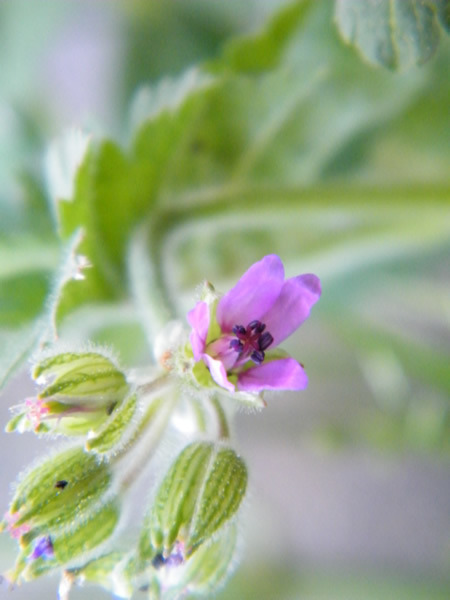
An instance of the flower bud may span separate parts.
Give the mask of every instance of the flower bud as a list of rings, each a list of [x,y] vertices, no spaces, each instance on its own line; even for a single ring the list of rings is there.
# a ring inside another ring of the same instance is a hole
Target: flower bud
[[[130,391],[125,376],[110,359],[98,353],[88,352],[86,353],[65,353],[50,357],[40,362],[33,370],[33,377],[40,383],[47,384],[37,397],[27,399],[20,413],[14,416],[6,426],[7,431],[19,430],[20,432],[31,429],[38,433],[59,433],[67,435],[81,435],[101,427],[108,419],[117,406],[122,402]]]
[[[43,462],[26,474],[18,484],[13,498],[10,505],[9,515],[14,516],[14,523],[8,527],[14,536],[14,530],[21,526],[26,525],[29,531],[24,534],[29,539],[44,531],[48,531],[54,526],[58,526],[71,521],[76,513],[80,513],[96,502],[110,487],[112,478],[109,466],[104,462],[99,462],[95,455],[87,454],[81,447],[75,447],[49,457]]]
[[[182,592],[186,592],[198,595],[208,595],[211,593],[216,593],[230,575],[233,567],[233,560],[236,553],[237,537],[237,528],[235,522],[229,526],[225,526],[218,536],[213,538],[212,542],[207,542],[199,547],[199,548],[186,563],[185,567],[177,583],[177,588]]]
[[[107,462],[99,462],[95,455],[87,453],[80,447],[75,447],[52,456],[31,470],[18,484],[8,512],[1,526],[6,526],[13,537],[19,538],[21,551],[17,560],[13,578],[31,579],[50,569],[65,563],[97,546],[111,535],[119,518],[119,507],[111,491],[112,475]]]
[[[124,598],[131,598],[134,591],[133,582],[133,578],[135,567],[133,553],[120,551],[113,551],[90,561],[81,567],[67,570],[64,575],[61,585],[69,590],[75,584],[82,585],[86,583],[95,584],[99,585],[113,593],[115,597]]]
[[[87,451],[94,451],[100,454],[106,453],[118,444],[136,412],[137,404],[137,399],[136,395],[132,395],[125,400],[113,413],[110,418],[96,431],[89,434],[85,447]]]
[[[96,509],[90,513],[76,515],[71,522],[57,529],[50,535],[39,537],[33,542],[24,545],[16,563],[12,578],[27,581],[34,579],[55,568],[65,565],[83,557],[108,539],[113,533],[120,517],[120,508],[116,499],[112,499],[103,504],[97,505]]]
[[[235,515],[245,494],[247,481],[247,471],[244,463],[231,448],[216,444],[204,442],[195,442],[186,447],[174,462],[159,488],[140,540],[140,555],[143,560],[152,560],[153,564],[179,564],[185,561],[204,541],[208,539]]]

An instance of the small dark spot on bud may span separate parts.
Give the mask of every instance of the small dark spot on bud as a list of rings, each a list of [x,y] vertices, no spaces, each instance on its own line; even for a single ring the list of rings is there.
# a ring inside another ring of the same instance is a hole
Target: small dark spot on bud
[[[68,481],[64,480],[59,480],[55,483],[54,487],[58,489],[63,489],[68,485]]]

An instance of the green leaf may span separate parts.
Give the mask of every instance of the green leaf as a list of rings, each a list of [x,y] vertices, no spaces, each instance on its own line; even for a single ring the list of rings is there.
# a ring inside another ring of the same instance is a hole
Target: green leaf
[[[49,243],[40,240],[34,239],[29,235],[17,235],[9,239],[4,236],[0,241],[0,327],[12,328],[21,326],[38,316],[42,309],[50,287],[51,274],[57,263],[57,250],[53,240]]]
[[[161,279],[161,273],[155,257],[153,257],[149,238],[148,226],[144,224],[136,229],[131,236],[127,257],[130,292],[139,318],[151,349],[153,349],[153,341],[156,336],[174,315],[169,297],[164,295],[164,283]]]
[[[255,187],[215,190],[208,203],[191,212],[191,220],[187,221],[175,209],[168,229],[163,262],[164,271],[172,286],[179,291],[179,313],[185,312],[184,298],[194,283],[205,278],[211,279],[219,290],[224,290],[253,262],[269,249],[283,257],[293,274],[308,270],[319,274],[328,287],[332,281],[338,284],[344,276],[367,269],[369,265],[382,264],[406,256],[416,256],[425,250],[446,242],[450,216],[448,209],[449,186],[428,186],[412,190],[407,186],[385,190],[362,187],[338,187],[326,186],[307,189]],[[326,294],[320,304],[322,308],[330,295]],[[301,239],[300,246],[293,241]],[[330,308],[335,299],[330,298]]]
[[[48,292],[48,272],[45,271],[15,275],[2,282],[0,288],[0,325],[17,326],[37,316],[43,305]]]
[[[35,348],[46,328],[40,321],[22,327],[16,330],[0,330],[0,390],[8,381],[21,367]]]
[[[97,301],[116,301],[125,297],[127,284],[126,271],[126,249],[135,227],[150,217],[155,207],[162,182],[168,175],[167,170],[173,155],[176,151],[197,109],[196,100],[205,85],[205,77],[194,77],[194,81],[180,82],[176,103],[170,93],[175,87],[169,86],[155,92],[158,98],[145,107],[137,108],[139,125],[130,149],[127,154],[112,141],[105,140],[97,144],[91,143],[76,174],[73,199],[69,201],[59,201],[57,205],[61,236],[65,239],[82,231],[77,251],[86,256],[92,266],[85,274],[83,285],[73,282],[67,282],[64,297],[57,302],[57,322],[81,304]]]
[[[214,73],[220,72],[223,68],[228,68],[237,73],[254,74],[276,67],[279,63],[283,52],[291,37],[298,29],[306,17],[312,2],[308,0],[297,0],[281,8],[262,30],[255,34],[233,39],[225,47],[222,57],[206,65]]]
[[[419,0],[368,0],[364,2],[357,0],[336,0],[335,17],[339,31],[346,42],[355,46],[366,60],[373,64],[393,69],[405,69],[414,65],[421,65],[431,58],[438,47],[440,32],[437,17],[437,10],[441,20],[448,24],[449,2],[445,0],[434,2]]]
[[[449,0],[431,0],[432,4],[436,7],[437,14],[441,24],[449,33],[450,29],[450,4]]]

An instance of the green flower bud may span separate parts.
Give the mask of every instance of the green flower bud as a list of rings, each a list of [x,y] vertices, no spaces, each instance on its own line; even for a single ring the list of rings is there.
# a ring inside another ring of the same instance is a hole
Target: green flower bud
[[[8,512],[2,524],[7,527],[12,536],[20,540],[21,550],[11,579],[32,579],[55,567],[63,565],[88,552],[103,542],[113,533],[120,515],[118,503],[112,492],[112,475],[107,462],[99,462],[95,455],[87,453],[80,447],[75,447],[48,458],[25,475],[18,484]]]
[[[245,494],[247,481],[247,471],[244,463],[231,448],[216,444],[204,442],[195,442],[186,447],[174,462],[159,488],[152,508],[146,521],[145,528],[140,541],[140,556],[145,561],[151,560],[154,564],[181,563],[235,515]]]
[[[25,525],[29,530],[23,534],[27,542],[43,532],[47,533],[54,527],[58,527],[71,522],[75,514],[82,512],[97,502],[99,498],[107,492],[110,487],[112,478],[109,466],[104,462],[99,462],[95,455],[87,454],[81,447],[76,447],[64,451],[56,455],[51,456],[32,470],[18,483],[14,496],[10,505],[9,514],[14,517],[14,523],[10,529],[13,537],[16,529]]]
[[[33,543],[25,544],[17,560],[12,577],[13,581],[19,580],[28,581],[34,579],[53,569],[72,563],[86,555],[108,539],[113,533],[120,517],[120,508],[116,499],[112,499],[104,504],[98,505],[95,511],[75,517],[73,521],[65,526],[60,528],[50,535],[37,538]]]
[[[202,544],[187,562],[179,579],[176,587],[179,594],[188,592],[197,595],[206,595],[217,592],[230,575],[233,568],[233,560],[236,553],[237,537],[237,528],[235,522],[230,525],[223,528],[217,537],[213,537],[213,541]]]
[[[128,398],[116,409],[108,420],[96,431],[89,435],[88,440],[85,445],[86,451],[94,451],[100,454],[107,452],[113,448],[120,440],[123,436],[125,430],[130,423],[136,412],[137,404],[137,398],[135,394]]]
[[[27,399],[20,413],[12,418],[5,429],[9,432],[14,430],[23,431],[31,429],[39,433],[59,433],[67,435],[81,435],[99,428],[108,420],[111,414],[130,392],[125,376],[110,359],[98,353],[89,352],[87,353],[65,353],[50,357],[42,361],[34,368],[33,377],[40,383],[47,384],[37,397]]]
[[[121,598],[131,598],[134,590],[133,585],[133,578],[135,567],[133,555],[128,552],[113,551],[98,558],[94,559],[81,567],[67,570],[64,575],[63,584],[68,590],[74,584],[97,584]]]

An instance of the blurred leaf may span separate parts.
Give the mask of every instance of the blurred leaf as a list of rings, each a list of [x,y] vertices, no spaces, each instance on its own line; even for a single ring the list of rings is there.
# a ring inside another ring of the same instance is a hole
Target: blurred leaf
[[[82,286],[72,283],[64,301],[58,309],[58,320],[84,302],[115,300],[123,298],[126,292],[125,264],[126,249],[132,232],[135,226],[150,215],[158,198],[158,192],[173,156],[178,150],[186,128],[190,126],[197,96],[201,97],[204,79],[199,77],[180,92],[179,107],[175,107],[171,86],[159,93],[156,102],[147,106],[148,116],[144,118],[141,105],[140,126],[128,155],[109,139],[90,146],[77,173],[73,200],[69,202],[59,202],[57,206],[61,234],[64,239],[82,227],[83,237],[78,250],[87,257],[93,267],[86,273],[86,280]]]
[[[296,32],[302,23],[311,5],[311,0],[298,0],[282,7],[268,23],[263,30],[255,34],[235,38],[226,45],[222,57],[208,65],[214,74],[226,67],[237,73],[253,74],[276,67],[287,44],[292,35]]]
[[[35,317],[41,310],[48,292],[48,272],[43,271],[33,273],[14,275],[7,280],[2,281],[0,288],[0,325],[11,326],[16,326]]]
[[[9,378],[13,376],[22,366],[36,346],[42,334],[42,323],[32,323],[23,326],[19,329],[0,330],[0,390],[8,382]]]
[[[1,255],[0,268],[0,327],[17,327],[36,317],[42,311],[50,286],[51,274],[57,263],[57,249],[54,244],[36,240],[27,235],[17,235],[13,237],[0,239],[0,251]]]
[[[148,364],[149,358],[149,349],[144,333],[145,324],[141,322],[135,308],[130,301],[123,303],[101,303],[89,304],[79,308],[70,313],[60,326],[59,331],[61,338],[70,340],[74,347],[83,347],[88,339],[98,346],[113,348],[124,364],[133,365]]]
[[[450,31],[450,2],[447,0],[431,0],[432,4],[436,7],[437,14],[441,24],[447,31]]]
[[[364,2],[357,0],[336,0],[336,22],[343,39],[357,48],[364,58],[373,64],[395,69],[404,69],[414,65],[421,65],[431,58],[437,49],[440,33],[436,12],[442,21],[448,25],[449,0],[420,1],[416,0],[368,0]]]
[[[229,583],[226,589],[217,595],[218,600],[230,600],[239,597],[248,600],[273,600],[291,600],[295,598],[306,600],[387,600],[446,600],[448,595],[448,582],[438,578],[417,580],[395,575],[378,574],[367,572],[363,575],[327,572],[322,569],[319,573],[305,569],[300,569],[298,564],[278,566],[259,562],[256,567],[250,564],[244,566]]]
[[[174,113],[179,110],[189,95],[197,90],[208,87],[212,83],[212,78],[204,73],[199,68],[189,68],[177,78],[171,78],[167,77],[160,80],[156,86],[143,86],[138,89],[134,97],[131,107],[131,129],[133,137],[140,126],[158,117],[161,112]]]
[[[205,203],[205,189],[217,187],[218,196],[229,189],[238,194],[254,181],[288,185],[317,181],[350,140],[381,120],[389,120],[410,99],[411,93],[422,81],[411,78],[401,89],[383,74],[372,74],[361,82],[357,107],[348,81],[363,72],[358,60],[352,60],[347,74],[335,73],[332,77],[319,69],[325,58],[312,52],[311,44],[316,44],[314,35],[303,39],[308,2],[298,2],[287,7],[268,24],[265,33],[234,45],[238,57],[250,45],[258,55],[261,46],[277,53],[280,67],[249,78],[239,72],[207,79],[198,71],[191,71],[177,80],[165,80],[153,89],[142,92],[136,101],[134,117],[137,130],[127,153],[109,140],[90,146],[77,175],[73,202],[59,202],[58,208],[62,234],[65,238],[81,226],[85,235],[78,251],[86,255],[93,266],[82,285],[77,282],[69,283],[71,290],[58,310],[58,320],[85,301],[112,301],[124,298],[126,293],[125,250],[135,226],[145,218],[148,224],[150,239],[149,252],[155,259],[158,255],[163,231],[171,228],[171,207],[177,205],[183,213]],[[340,48],[336,43],[332,53],[326,54],[330,69],[337,64]],[[330,16],[329,7],[322,5],[315,11],[322,21]],[[214,192],[206,203],[216,203]],[[313,56],[308,65],[304,63],[304,56]]]
[[[274,252],[283,257],[293,275],[306,269],[319,273],[327,290],[320,302],[320,310],[334,311],[337,291],[343,295],[345,304],[357,285],[364,289],[368,279],[356,277],[355,273],[371,273],[368,268],[408,257],[412,260],[424,251],[447,240],[450,215],[448,208],[449,186],[432,186],[413,189],[408,186],[384,190],[353,186],[347,187],[327,186],[311,188],[243,187],[212,191],[209,197],[205,194],[202,204],[191,210],[190,219],[186,220],[182,207],[172,209],[171,216],[161,234],[167,235],[163,248],[163,265],[167,283],[172,291],[190,291],[194,282],[206,277],[225,287],[241,272],[264,253]]]

